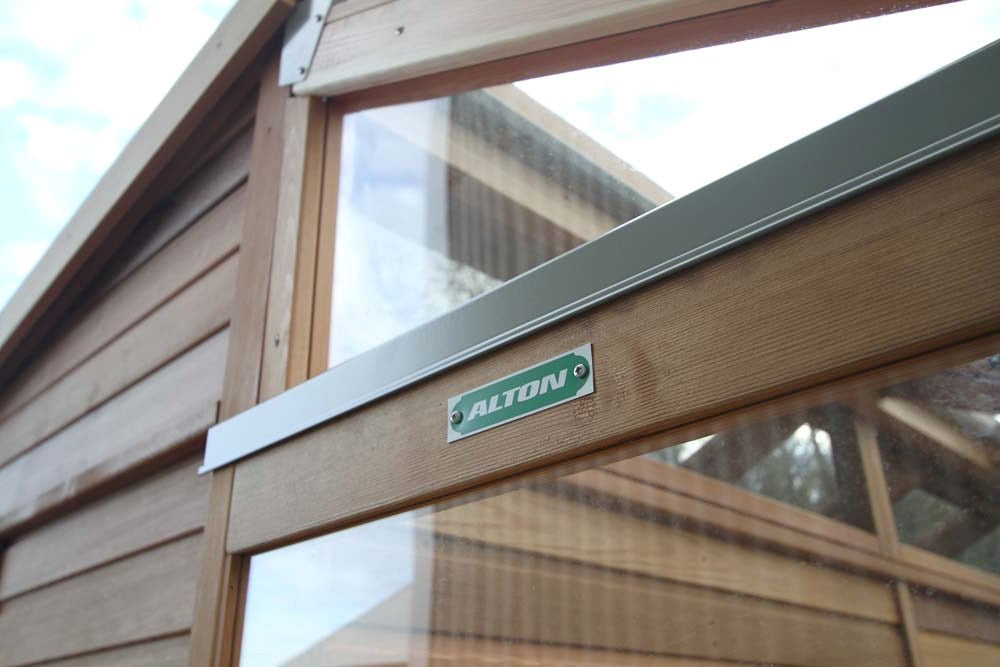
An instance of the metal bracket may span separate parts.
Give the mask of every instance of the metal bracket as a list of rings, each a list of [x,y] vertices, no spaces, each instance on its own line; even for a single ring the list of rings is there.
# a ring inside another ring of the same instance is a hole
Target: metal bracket
[[[286,22],[279,71],[279,85],[285,86],[303,81],[307,76],[328,12],[334,0],[301,0]]]

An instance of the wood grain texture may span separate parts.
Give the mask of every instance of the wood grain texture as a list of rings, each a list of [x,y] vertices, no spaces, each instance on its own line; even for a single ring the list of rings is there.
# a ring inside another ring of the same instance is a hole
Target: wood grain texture
[[[175,191],[166,195],[135,230],[122,249],[112,257],[98,278],[98,292],[102,293],[131,278],[136,270],[158,254],[199,220],[210,214],[233,193],[245,184],[249,168],[251,145],[251,133],[245,127],[232,143]],[[243,216],[239,215],[238,222],[242,224]]]
[[[1000,326],[1000,305],[991,286],[1000,283],[1000,239],[993,224],[1000,209],[1000,150],[994,141],[935,164],[665,280],[600,307],[303,434],[237,464],[228,546],[235,551],[249,550],[451,494],[490,481],[846,377],[996,331]],[[460,448],[442,445],[446,398],[587,342],[593,343],[598,389],[595,394],[466,439]]]
[[[925,582],[928,586],[944,591],[954,590],[950,588],[951,582],[959,582],[963,585],[971,587],[983,592],[983,596],[971,595],[970,599],[982,601],[1000,607],[1000,575],[973,567],[953,559],[906,544],[900,544],[899,562],[906,564],[914,571],[925,572],[932,576]]]
[[[308,123],[311,136],[307,141],[303,182],[301,196],[301,210],[298,245],[298,254],[295,264],[295,279],[290,328],[290,344],[287,364],[286,387],[291,387],[308,379],[314,324],[314,305],[316,301],[317,263],[320,250],[320,224],[325,199],[330,193],[328,186],[329,179],[326,171],[328,124],[329,115],[327,105],[312,98]]]
[[[681,528],[668,522],[633,514],[627,504],[622,511],[611,511],[584,498],[561,497],[523,489],[433,513],[422,525],[438,534],[467,539],[499,547],[582,562],[603,567],[763,598],[890,623],[899,621],[887,583],[812,565],[800,558],[777,555],[759,547],[748,546],[709,535],[703,530]]]
[[[184,635],[134,644],[129,646],[92,653],[81,656],[40,663],[46,667],[183,667],[188,665],[189,645],[189,635]]]
[[[125,213],[154,182],[160,172],[239,75],[242,69],[253,60],[291,10],[291,3],[283,0],[244,0],[230,13],[115,161],[5,307],[0,318],[0,364],[5,362],[59,294],[74,278],[78,269],[110,236]]]
[[[432,32],[438,39],[456,42],[437,46],[443,50],[462,49],[490,31],[471,31],[452,41],[444,34],[465,16],[439,18],[439,13],[410,17],[402,35],[394,34],[400,24],[376,27],[377,23],[410,3],[374,2],[370,12],[353,12],[344,4],[345,16],[332,9],[330,16],[336,18],[325,27],[308,79],[294,88],[298,93],[339,95],[338,103],[346,102],[345,110],[437,96],[524,79],[753,38],[941,3],[941,0],[884,3],[871,0],[845,0],[835,3],[818,3],[807,0],[772,0],[764,2],[714,4],[702,2],[673,3],[673,9],[685,3],[693,16],[684,20],[664,21],[664,14],[672,9],[667,2],[659,8],[660,20],[637,21],[630,30],[616,33],[614,22],[598,27],[589,36],[579,35],[559,47],[560,33],[541,33],[537,37],[545,42],[534,48],[513,48],[499,42],[492,53],[470,53],[467,57],[445,59],[426,67],[418,59],[425,54],[407,55],[404,48],[412,45],[414,22],[420,41]],[[374,68],[388,70],[395,65],[402,65],[397,71],[378,71],[374,76],[348,81],[352,76],[350,68],[339,71],[325,67],[341,55],[338,50],[344,42],[359,38],[365,29],[389,30],[346,54],[347,58],[367,59]],[[533,31],[532,13],[518,14],[519,4],[492,7],[494,13],[510,12],[509,17],[490,27],[500,32]],[[390,58],[380,62],[374,58],[374,48],[388,41]],[[535,3],[545,12],[546,5],[572,11],[576,2]],[[638,3],[625,3],[621,10],[629,12]]]
[[[920,644],[925,656],[925,664],[929,667],[963,667],[980,666],[985,667],[1000,664],[1000,645],[983,643],[932,632],[922,632],[920,636]]]
[[[61,657],[183,632],[190,627],[195,577],[201,546],[201,536],[194,535],[5,602],[0,617],[0,635],[6,639],[0,645],[0,666],[17,665]]]
[[[1000,608],[986,605],[977,605],[935,592],[915,591],[913,595],[913,602],[916,622],[920,629],[963,637],[968,639],[1000,645]]]
[[[308,363],[309,340],[311,331],[311,307],[313,295],[316,247],[324,149],[326,109],[324,103],[314,98],[288,97],[286,103],[279,197],[268,301],[265,341],[266,352],[263,356],[260,399],[264,400],[284,391],[290,376],[300,376]]]
[[[271,354],[265,344],[265,329],[268,318],[268,295],[279,206],[282,160],[274,156],[284,156],[285,120],[287,89],[278,86],[279,53],[273,48],[262,71],[255,117],[252,161],[248,185],[248,209],[242,232],[234,311],[231,323],[219,414],[222,420],[256,405],[259,400],[264,356]],[[213,472],[208,518],[205,529],[205,547],[197,583],[197,594],[191,642],[192,663],[200,665],[228,665],[231,654],[242,563],[226,551],[233,474],[230,468]],[[291,308],[290,302],[283,302],[275,308]]]
[[[894,626],[708,590],[690,587],[562,561],[507,554],[462,543],[437,542],[433,551],[435,584],[426,621],[415,614],[409,621],[416,628],[453,636],[470,636],[513,642],[546,643],[670,655],[797,665],[905,665],[902,643]]]
[[[723,2],[627,0],[611,4],[597,0],[549,1],[513,0],[500,4],[477,0],[465,2],[449,11],[428,13],[414,0],[395,0],[332,22],[324,28],[306,80],[295,86],[296,93],[330,95],[487,61],[555,47],[752,4],[757,0],[731,0]]]
[[[899,556],[899,541],[892,504],[887,487],[882,458],[880,453],[876,430],[866,419],[858,418],[855,424],[856,434],[869,502],[872,511],[875,528],[882,552],[889,557]]]
[[[216,420],[228,334],[223,330],[27,453],[0,468],[0,535],[5,534],[60,507],[84,493],[108,484],[135,468],[168,455],[175,448],[204,433]]]
[[[187,231],[164,248],[133,275],[95,303],[56,340],[3,396],[0,419],[5,418],[146,316],[237,249],[245,204],[244,190],[237,190]]]
[[[274,156],[283,155],[284,118],[286,90],[277,86],[278,59],[273,56],[268,62],[262,76],[254,127],[251,168],[247,186],[247,213],[242,232],[235,301],[231,326],[232,332],[228,351],[220,418],[224,420],[257,403],[260,379],[260,362],[264,341],[267,299],[278,206],[282,161]]]
[[[208,502],[209,481],[197,475],[198,460],[189,459],[21,536],[8,546],[4,554],[4,571],[0,583],[0,601],[49,583],[202,529]]]
[[[894,585],[900,620],[900,626],[909,659],[909,664],[913,667],[926,667],[922,649],[919,640],[920,633],[915,615],[912,595],[908,585],[901,581],[895,581]]]
[[[319,224],[315,270],[314,299],[312,306],[312,320],[308,377],[312,377],[328,369],[333,306],[334,259],[336,250],[336,223],[339,205],[343,122],[343,115],[335,105],[328,105]]]
[[[0,463],[6,463],[127,388],[193,346],[227,326],[232,309],[235,288],[237,255],[226,260],[93,356],[29,403],[0,423]]]
[[[512,667],[733,667],[742,663],[618,651],[534,643],[524,643],[468,637],[452,637],[435,633],[426,637],[396,630],[365,628],[350,628],[314,645],[307,650],[284,663],[283,667],[358,667],[362,665],[432,665],[436,667],[494,667],[501,665]]]

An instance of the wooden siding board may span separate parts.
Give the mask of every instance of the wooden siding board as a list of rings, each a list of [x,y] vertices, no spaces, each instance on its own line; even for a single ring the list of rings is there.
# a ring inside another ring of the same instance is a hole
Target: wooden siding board
[[[285,120],[287,89],[278,85],[279,53],[273,49],[262,72],[254,125],[253,154],[248,182],[248,206],[242,234],[236,293],[219,410],[220,419],[228,418],[256,404],[259,400],[264,359],[269,352],[265,345],[265,331],[279,202],[282,161],[274,156],[284,156]],[[229,664],[233,629],[237,612],[237,597],[242,561],[226,551],[233,472],[230,468],[213,472],[208,516],[205,529],[205,550],[198,581],[195,621],[192,630],[192,659],[195,664]]]
[[[0,664],[5,667],[61,657],[183,632],[190,627],[196,574],[201,545],[201,535],[193,535],[39,590],[4,603],[0,621]]]
[[[942,634],[949,634],[973,640],[1000,645],[1000,608],[986,605],[977,605],[935,592],[915,590],[913,594],[913,605],[917,624],[920,629]]]
[[[413,619],[417,629],[432,628],[434,632],[451,636],[468,636],[514,642],[532,642],[761,663],[822,666],[836,664],[884,666],[905,664],[902,642],[894,626],[663,581],[652,580],[616,571],[534,557],[517,557],[461,542],[435,542],[433,554],[434,592],[427,620]]]
[[[46,584],[197,531],[203,527],[208,498],[209,480],[196,475],[200,458],[184,461],[21,536],[8,546],[3,556],[3,575],[0,579],[0,601]]]
[[[136,231],[126,252],[119,252],[120,262],[110,264],[101,279],[107,282],[98,289],[106,290],[131,277],[136,270],[160,252],[172,241],[189,229],[191,225],[210,213],[246,182],[251,154],[251,134],[248,128],[242,132],[226,149],[207,164],[176,191],[165,198]],[[242,224],[243,214],[241,210],[239,220]]]
[[[240,232],[245,206],[245,190],[239,189],[231,194],[187,231],[164,248],[127,280],[92,304],[79,319],[69,324],[66,332],[57,338],[3,395],[0,419],[4,419],[117,337],[124,331],[162,305],[179,291],[238,249]]]
[[[236,276],[236,256],[233,256],[201,278],[81,365],[23,408],[0,423],[0,463],[5,463],[95,408],[199,342],[225,327],[230,319]]]
[[[925,631],[920,634],[920,644],[927,667],[971,667],[976,666],[986,667],[1000,664],[1000,645],[981,642]]]
[[[221,331],[27,453],[0,467],[0,536],[72,500],[79,494],[106,484],[134,468],[168,454],[172,449],[205,432],[216,421],[228,332]]]
[[[45,667],[184,667],[188,666],[189,636],[185,634],[179,636],[139,643],[124,647],[96,652],[85,655],[41,663]]]
[[[521,490],[447,509],[416,521],[435,533],[557,558],[562,558],[698,586],[702,586],[895,624],[899,620],[888,584],[857,575],[814,565],[800,558],[779,555],[756,546],[749,546],[663,521],[639,518],[628,511],[617,512],[589,504],[585,499],[577,500],[526,490]]]

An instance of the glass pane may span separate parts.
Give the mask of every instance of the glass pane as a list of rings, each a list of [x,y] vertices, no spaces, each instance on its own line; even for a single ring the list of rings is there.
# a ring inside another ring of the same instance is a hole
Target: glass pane
[[[875,404],[879,442],[900,541],[1000,575],[1000,359],[998,355],[935,375],[895,386],[881,392]]]
[[[701,187],[884,96],[1000,37],[1000,4],[987,0],[968,1],[541,78],[415,103],[368,110],[344,117],[329,358],[332,366],[403,333],[655,207]]]
[[[854,414],[843,405],[829,404],[809,410],[760,421],[649,454],[649,458],[686,469],[773,499],[845,522],[866,530],[872,530],[871,513],[864,485],[856,440]]]
[[[240,664],[255,667],[279,665],[661,665],[714,664],[875,665],[906,664],[893,581],[900,571],[897,556],[885,550],[873,530],[869,497],[893,500],[900,540],[996,572],[1000,550],[1000,355],[884,389],[837,395],[837,400],[735,422],[691,441],[662,440],[661,450],[618,452],[582,468],[578,465],[253,556],[250,567]],[[982,601],[1000,598],[1000,578],[923,560],[909,583],[945,627],[996,627],[1000,612]],[[863,474],[883,454],[886,486]],[[976,585],[947,583],[974,575]]]

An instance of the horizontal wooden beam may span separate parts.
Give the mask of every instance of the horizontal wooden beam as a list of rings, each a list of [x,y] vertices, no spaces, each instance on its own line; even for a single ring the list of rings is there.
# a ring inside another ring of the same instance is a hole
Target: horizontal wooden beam
[[[237,464],[228,545],[234,551],[247,551],[419,503],[756,403],[995,332],[1000,326],[1000,305],[991,286],[1000,282],[999,239],[992,224],[1000,207],[1000,145],[993,141],[825,211],[765,238],[578,316],[309,431]],[[483,433],[456,447],[444,447],[443,402],[446,398],[587,342],[594,344],[598,390],[593,395]],[[740,345],[734,345],[730,333],[737,326],[741,333]],[[789,355],[789,341],[795,341],[795,355]],[[366,469],[363,479],[352,471]]]
[[[469,88],[705,46],[936,4],[935,0],[883,2],[860,0],[820,4],[807,0],[629,0],[610,3],[599,0],[517,0],[499,3],[484,0],[471,0],[447,11],[428,11],[419,0],[354,0],[333,6],[306,79],[294,87],[298,95],[337,95],[453,71]],[[481,72],[457,72],[502,61],[484,80]],[[435,88],[425,88],[425,98]]]
[[[330,95],[378,84],[581,41],[756,3],[763,0],[722,0],[718,2],[674,0],[627,0],[611,3],[601,0],[510,0],[500,3],[483,0],[468,0],[445,11],[431,11],[418,0],[395,0],[366,8],[357,13],[343,17],[343,10],[324,29],[306,81],[295,86],[296,93]]]

